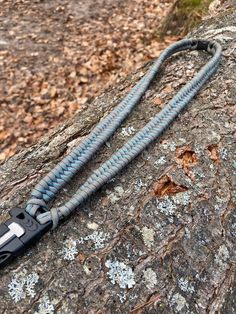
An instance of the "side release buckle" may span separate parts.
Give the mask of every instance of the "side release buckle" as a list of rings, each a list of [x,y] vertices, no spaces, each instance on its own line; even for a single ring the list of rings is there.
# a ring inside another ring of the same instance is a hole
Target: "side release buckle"
[[[5,265],[9,263],[12,259],[16,257],[25,251],[30,245],[34,243],[40,238],[48,231],[52,228],[52,221],[45,224],[41,224],[33,217],[27,213],[24,209],[17,208],[11,210],[10,213],[11,218],[5,222],[0,225],[0,268]]]

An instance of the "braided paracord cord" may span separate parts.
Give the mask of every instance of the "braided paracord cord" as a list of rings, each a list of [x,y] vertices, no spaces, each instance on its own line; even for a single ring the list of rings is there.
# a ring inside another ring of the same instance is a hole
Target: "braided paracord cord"
[[[38,183],[32,192],[31,197],[27,203],[26,210],[29,214],[35,217],[42,224],[52,220],[54,229],[56,227],[60,219],[67,216],[79,205],[104,184],[113,177],[162,133],[196,94],[202,86],[211,76],[216,70],[219,64],[221,53],[221,47],[218,43],[204,40],[186,39],[175,43],[166,49],[154,63],[145,75],[132,89],[117,107],[104,119],[99,123],[81,144],[77,147],[66,157],[46,176]],[[188,49],[193,50],[204,50],[214,56],[210,60],[195,76],[191,81],[187,83],[159,113],[143,128],[137,133],[131,139],[96,170],[92,174],[69,201],[62,206],[48,210],[46,203],[52,200],[57,192],[65,185],[94,154],[99,148],[117,129],[139,101],[146,91],[151,82],[158,72],[162,64],[168,57],[177,52]],[[38,213],[39,207],[47,211],[43,213]]]

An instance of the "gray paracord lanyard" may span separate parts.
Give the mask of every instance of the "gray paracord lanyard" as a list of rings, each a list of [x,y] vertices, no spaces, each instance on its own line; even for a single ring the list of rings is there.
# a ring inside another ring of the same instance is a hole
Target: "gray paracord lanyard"
[[[74,211],[78,206],[115,175],[140,153],[164,131],[196,94],[202,86],[211,76],[216,70],[219,64],[221,53],[221,47],[218,43],[205,40],[185,39],[173,44],[164,51],[143,77],[132,89],[117,107],[105,118],[99,123],[81,144],[77,147],[66,157],[47,175],[38,183],[32,192],[25,209],[15,209],[10,211],[12,218],[8,220],[0,226],[0,265],[6,264],[9,260],[18,255],[30,244],[35,241],[50,229],[56,227],[60,219],[64,218]],[[48,208],[47,203],[53,200],[56,194],[80,169],[90,159],[103,143],[107,141],[128,115],[139,101],[146,91],[151,82],[158,72],[163,62],[173,54],[187,49],[194,50],[204,50],[213,56],[202,68],[191,81],[187,83],[161,111],[144,127],[137,133],[121,148],[99,167],[64,205],[59,207]],[[28,227],[34,225],[33,231]]]

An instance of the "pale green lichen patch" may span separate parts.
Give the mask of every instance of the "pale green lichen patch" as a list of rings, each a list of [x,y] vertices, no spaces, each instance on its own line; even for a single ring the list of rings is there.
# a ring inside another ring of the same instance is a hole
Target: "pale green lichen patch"
[[[229,252],[227,246],[224,244],[220,246],[216,255],[215,254],[215,259],[214,259],[216,264],[222,268],[224,268],[226,265],[227,261],[229,258]]]
[[[93,222],[88,222],[87,224],[87,228],[91,230],[97,230],[99,226],[97,223]]]
[[[148,268],[143,271],[143,274],[145,281],[146,286],[150,289],[153,289],[157,283],[157,278],[156,273],[150,268]]]
[[[119,186],[117,186],[114,188],[114,192],[107,191],[108,197],[108,198],[112,204],[116,203],[123,195],[125,191],[124,191],[123,187]]]
[[[32,298],[36,295],[35,288],[36,283],[38,283],[39,279],[39,275],[35,272],[28,274],[24,269],[23,271],[17,274],[13,277],[11,281],[8,285],[8,291],[10,295],[14,302],[18,302],[21,300],[26,298],[27,296]]]
[[[177,313],[178,313],[184,309],[184,308],[188,308],[188,305],[185,298],[179,293],[177,293],[173,295],[170,301],[170,304],[172,308],[174,308]]]
[[[184,192],[182,192],[176,193],[176,194],[172,196],[174,203],[178,205],[188,205],[190,201],[190,192],[188,191]]]
[[[90,275],[92,270],[91,267],[87,266],[88,265],[83,265],[83,269],[86,274],[89,275]]]
[[[234,154],[234,110],[236,91],[232,74],[236,75],[236,65],[234,61],[236,55],[235,34],[219,33],[220,36],[235,36],[235,40],[228,44],[223,47],[224,56],[217,73],[163,135],[111,182],[95,194],[66,223],[61,224],[59,231],[45,236],[30,253],[12,264],[9,269],[2,269],[0,313],[39,313],[48,312],[69,313],[128,313],[137,308],[136,312],[157,313],[181,313],[191,314],[213,312],[232,313],[232,303],[228,295],[233,287],[233,275],[234,243],[236,235],[235,194],[236,164]],[[9,180],[0,178],[1,184],[4,188],[0,206],[4,213],[16,203],[20,204],[19,195],[25,199],[38,177],[61,159],[68,138],[63,138],[56,154],[54,147],[49,155],[37,154],[36,158],[31,150],[8,161],[2,174],[8,174]],[[166,64],[167,75],[150,86],[153,94],[159,91],[164,84],[178,83],[178,88],[190,79],[193,68],[187,69],[187,62],[197,70],[211,57],[202,52],[194,55],[190,52],[178,56]],[[104,147],[104,151],[94,157],[90,164],[68,184],[68,193],[59,193],[56,205],[62,204],[89,175],[90,170],[97,168],[97,163],[105,161],[112,151],[118,149],[126,139],[111,140],[111,148]],[[24,278],[34,271],[41,277],[36,284],[31,281],[31,287],[36,295],[32,298],[26,291],[26,279],[16,278],[12,288],[14,298],[21,301],[15,305],[13,298],[8,293],[8,285],[12,280],[14,273],[19,273],[20,268],[27,268]],[[197,154],[197,163],[184,168],[177,162],[178,151],[172,151],[176,145],[181,151],[183,145],[191,148],[190,155]],[[84,116],[79,115],[72,123],[77,128],[75,133],[70,135],[70,140],[86,133],[94,126],[95,121],[83,124]],[[92,106],[93,110],[87,113],[86,120],[93,113],[95,108],[99,114],[111,110],[110,103],[114,103],[113,96],[118,97],[120,92],[116,89],[112,96],[105,99],[106,108],[100,102]],[[140,111],[147,120],[156,114],[156,107],[149,106],[150,98],[144,98],[140,105]],[[165,175],[169,177],[166,194],[153,194],[153,184]],[[220,29],[234,24],[236,13],[232,16],[212,25],[210,29]],[[144,241],[141,230],[144,227],[156,233]],[[136,129],[147,123],[137,115],[137,121],[134,125]],[[204,36],[208,29],[202,27],[202,31],[192,34],[198,38]],[[208,147],[215,144],[218,148],[209,156]],[[29,178],[20,184],[11,184],[24,177]],[[224,125],[226,121],[230,122],[232,129],[226,129]],[[112,236],[104,241],[104,234],[109,232]],[[224,161],[224,151],[220,151],[224,146],[228,151]],[[72,241],[70,245],[64,242],[65,236]],[[67,128],[65,125],[60,132],[63,137]],[[186,143],[178,142],[179,138],[186,138]],[[66,248],[62,255],[57,254],[64,247]],[[164,149],[166,142],[171,144],[168,149]],[[48,146],[49,138],[42,144]],[[218,134],[218,138],[212,134],[211,130]],[[126,81],[128,87],[134,82]],[[161,165],[164,160],[162,156],[166,157],[166,163]],[[29,156],[34,160],[28,164]],[[17,169],[16,175],[11,169]],[[156,298],[159,294],[161,302]],[[158,160],[158,166],[153,164]],[[47,293],[48,298],[42,298]]]
[[[153,229],[149,228],[147,228],[146,226],[142,228],[141,231],[144,243],[149,249],[152,245],[153,247],[154,242],[154,238],[155,232]]]

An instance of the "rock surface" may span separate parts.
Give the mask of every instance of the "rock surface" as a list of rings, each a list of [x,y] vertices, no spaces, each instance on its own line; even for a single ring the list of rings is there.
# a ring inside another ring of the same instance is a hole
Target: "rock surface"
[[[57,229],[46,235],[23,256],[1,271],[0,298],[0,313],[169,313],[236,313],[235,296],[236,281],[235,277],[236,199],[236,161],[235,157],[236,139],[235,127],[236,123],[236,89],[235,85],[236,71],[236,11],[232,4],[226,12],[208,20],[190,36],[209,38],[219,41],[224,48],[220,67],[216,74],[159,140],[152,145],[113,180],[107,184]],[[147,70],[148,64],[133,73],[117,86],[98,97],[88,108],[52,132],[37,145],[18,154],[3,164],[0,169],[1,223],[8,217],[7,213],[10,208],[24,205],[32,188],[60,159],[86,136],[97,122],[118,103],[130,88]],[[201,52],[188,52],[174,57],[166,63],[161,74],[152,85],[139,105],[109,142],[57,197],[56,204],[61,203],[68,199],[94,168],[104,161],[136,131],[145,124],[206,61],[208,56]],[[227,9],[227,1],[223,4]]]

